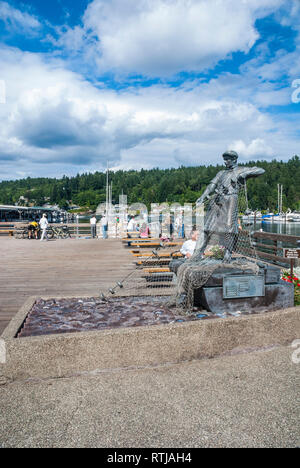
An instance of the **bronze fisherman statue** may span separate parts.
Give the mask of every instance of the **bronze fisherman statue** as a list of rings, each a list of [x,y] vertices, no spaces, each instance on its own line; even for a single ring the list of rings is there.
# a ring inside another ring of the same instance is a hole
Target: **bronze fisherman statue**
[[[205,218],[204,227],[204,235],[200,237],[193,256],[194,261],[198,255],[201,259],[203,254],[213,235],[217,235],[220,243],[225,249],[224,262],[230,262],[233,251],[237,242],[238,228],[238,195],[241,188],[244,187],[246,179],[261,175],[266,171],[257,167],[241,167],[237,165],[238,154],[234,151],[226,151],[223,155],[225,165],[225,169],[219,172],[216,176],[210,183],[202,195],[197,201],[197,205],[201,204],[209,199],[209,204]]]
[[[189,311],[194,305],[194,290],[200,290],[219,267],[221,262],[224,266],[226,271],[225,276],[236,268],[237,262],[241,261],[250,266],[246,259],[232,259],[232,254],[237,248],[239,226],[238,221],[238,197],[240,189],[244,187],[247,179],[252,177],[256,177],[264,173],[263,169],[256,167],[242,167],[237,165],[238,155],[235,151],[226,151],[223,155],[225,169],[220,171],[210,183],[200,198],[196,202],[198,206],[203,204],[208,200],[208,207],[204,217],[203,229],[199,231],[199,237],[192,257],[182,263],[177,270],[177,283],[176,304],[178,309]],[[222,252],[219,261],[209,255],[217,249]],[[251,267],[256,268],[252,262]]]

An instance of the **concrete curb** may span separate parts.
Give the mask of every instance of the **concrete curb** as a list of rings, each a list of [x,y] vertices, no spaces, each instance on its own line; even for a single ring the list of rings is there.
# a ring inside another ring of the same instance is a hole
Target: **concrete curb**
[[[189,360],[215,357],[232,352],[268,347],[274,345],[285,345],[300,337],[300,306],[249,316],[179,323],[97,331],[60,334],[21,338],[14,338],[37,297],[31,297],[26,302],[2,334],[1,339],[5,341],[6,353],[6,364],[0,364],[0,375],[7,379],[46,378],[64,377],[87,371],[158,365],[168,363],[176,363]]]

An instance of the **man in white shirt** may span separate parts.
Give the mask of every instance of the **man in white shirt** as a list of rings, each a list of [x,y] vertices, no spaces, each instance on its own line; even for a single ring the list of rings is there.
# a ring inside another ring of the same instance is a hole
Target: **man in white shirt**
[[[108,230],[108,220],[105,213],[101,220],[100,225],[101,223],[102,233],[103,239],[107,239],[108,235],[107,236]]]
[[[128,223],[127,227],[127,231],[130,232],[136,232],[137,228],[136,230],[137,226],[136,221],[134,217],[132,217]]]
[[[96,236],[96,226],[97,220],[95,216],[94,216],[90,218],[91,232],[92,238],[95,238]]]
[[[191,235],[191,239],[187,240],[182,246],[181,250],[180,251],[184,256],[187,259],[191,258],[194,252],[199,233],[197,230],[193,230]]]
[[[39,222],[40,227],[42,231],[41,239],[39,240],[43,241],[45,236],[46,236],[46,241],[48,240],[46,231],[48,226],[48,222],[45,212]]]
[[[174,226],[175,228],[175,232],[178,238],[183,238],[184,236],[183,216],[183,215],[182,211],[180,214],[178,214],[175,220]]]
[[[176,274],[179,267],[187,260],[193,255],[196,245],[199,233],[199,231],[195,230],[193,230],[191,235],[191,239],[185,241],[180,250],[183,256],[184,254],[184,259],[180,258],[176,259],[172,259],[169,265],[170,271],[171,271]]]

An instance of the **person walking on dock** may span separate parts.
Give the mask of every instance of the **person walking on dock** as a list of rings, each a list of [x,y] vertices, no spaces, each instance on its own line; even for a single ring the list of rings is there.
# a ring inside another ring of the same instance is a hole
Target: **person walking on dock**
[[[96,226],[97,220],[95,216],[93,216],[92,218],[91,216],[90,222],[91,228],[91,232],[92,238],[95,238],[96,236]]]
[[[46,230],[47,232],[48,222],[45,212],[39,222],[40,227],[42,231],[42,233],[40,241],[43,241],[44,239],[45,236],[47,238],[44,240],[48,241],[47,235]]]
[[[102,235],[103,239],[107,239],[108,237],[108,220],[105,212],[103,217],[102,217],[100,222],[101,224],[102,231]]]

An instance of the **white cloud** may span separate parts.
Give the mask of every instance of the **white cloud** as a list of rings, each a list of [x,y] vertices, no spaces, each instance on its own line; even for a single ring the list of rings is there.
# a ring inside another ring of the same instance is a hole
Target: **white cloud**
[[[0,51],[0,65],[2,77],[6,84],[6,103],[0,105],[0,150],[1,178],[15,178],[17,173],[53,176],[105,169],[107,159],[111,166],[124,168],[173,167],[183,164],[198,165],[220,162],[220,157],[226,148],[236,149],[244,159],[260,157],[270,158],[275,156],[286,159],[296,153],[299,146],[294,122],[282,121],[260,110],[256,101],[262,99],[254,89],[257,84],[252,75],[240,77],[228,74],[207,83],[190,82],[179,88],[171,88],[161,85],[136,89],[130,88],[117,91],[97,88],[77,74],[66,70],[62,61],[52,59],[47,62],[39,55],[21,52],[15,49],[6,48]],[[271,85],[267,91],[273,92]]]
[[[247,62],[241,68],[241,72],[245,74],[255,76],[259,78],[261,82],[274,82],[280,79],[284,73],[286,75],[291,79],[300,75],[300,63],[299,59],[300,51],[300,42],[299,40],[294,51],[288,53],[284,50],[280,50],[276,52],[275,56],[271,59],[267,57],[263,54]]]
[[[127,74],[141,74],[149,76],[169,76],[182,71],[199,71],[215,65],[220,59],[224,59],[235,51],[248,52],[259,37],[254,25],[256,19],[274,11],[284,0],[253,0],[249,1],[223,0],[128,0],[93,0],[88,6],[83,18],[83,27],[69,28],[60,36],[59,44],[71,49],[81,49],[85,43],[84,52],[89,54],[96,61],[101,72],[110,71]],[[87,42],[87,37],[94,40]]]
[[[253,140],[247,145],[243,140],[239,140],[235,141],[228,146],[227,148],[235,151],[243,157],[248,158],[261,158],[259,157],[267,158],[276,154],[273,148],[267,144],[264,139],[258,138]]]
[[[6,2],[0,0],[0,20],[4,21],[7,29],[11,29],[18,32],[23,33],[25,32],[30,33],[34,33],[37,29],[41,27],[40,22],[33,16],[27,13],[13,7]]]

